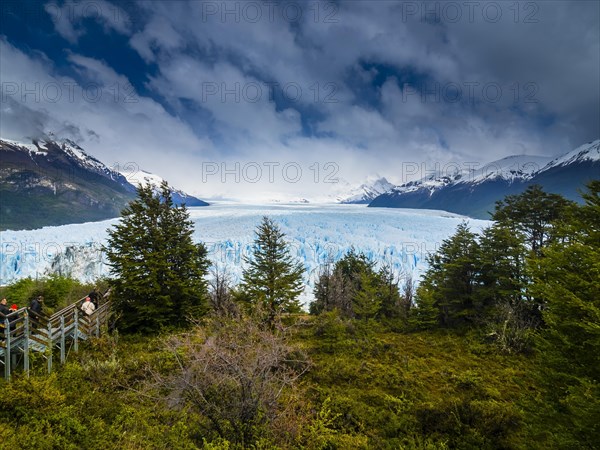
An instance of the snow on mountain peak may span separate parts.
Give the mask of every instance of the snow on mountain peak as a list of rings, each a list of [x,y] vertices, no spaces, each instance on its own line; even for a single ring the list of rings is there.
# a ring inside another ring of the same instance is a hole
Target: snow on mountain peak
[[[119,172],[127,179],[127,181],[134,186],[142,185],[142,187],[151,186],[154,192],[158,192],[162,184],[166,180],[160,176],[138,168],[136,170],[124,171]],[[185,198],[189,197],[188,194],[181,190],[175,188],[169,184],[170,191],[174,194],[178,194],[181,198]]]
[[[345,194],[337,196],[336,200],[341,203],[367,203],[376,197],[394,188],[394,185],[388,181],[385,177],[371,176],[363,183],[356,187],[349,189]]]
[[[159,188],[164,180],[163,178],[155,174],[153,174],[144,170],[139,169],[132,171],[122,171],[121,174],[126,177],[129,182],[135,186],[140,185],[144,187],[149,185],[155,188]]]
[[[40,148],[44,149],[41,152],[40,149],[36,145],[32,143],[28,143],[2,138],[0,138],[0,141],[9,145],[13,146],[27,149],[29,153],[38,154],[45,154],[44,150],[46,150],[45,146]]]
[[[53,147],[57,150],[63,151],[65,155],[78,164],[94,171],[107,173],[109,170],[104,164],[95,158],[87,154],[80,146],[70,139],[64,139],[55,141],[40,139],[33,139],[29,142],[16,141],[3,138],[0,138],[0,141],[12,146],[27,150],[30,155],[47,156],[50,150],[49,147]],[[51,132],[49,136],[53,136]]]
[[[84,166],[94,169],[96,171],[106,172],[109,171],[105,164],[88,154],[77,144],[73,141],[69,139],[64,139],[56,142],[56,144],[69,156],[80,164]]]
[[[550,157],[525,155],[514,155],[486,164],[480,169],[476,169],[467,175],[462,177],[461,182],[478,183],[485,181],[496,179],[503,179],[510,182],[527,179],[544,167],[551,159]]]
[[[554,167],[568,165],[576,162],[591,161],[600,161],[600,139],[599,139],[581,146],[549,162],[542,170],[544,171]]]

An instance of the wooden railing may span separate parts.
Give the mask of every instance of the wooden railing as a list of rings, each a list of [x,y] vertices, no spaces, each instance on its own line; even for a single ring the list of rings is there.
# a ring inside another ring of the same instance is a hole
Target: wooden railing
[[[24,372],[29,376],[30,366],[30,351],[40,352],[47,361],[47,372],[51,372],[53,363],[54,351],[58,347],[61,363],[65,362],[71,347],[76,353],[79,349],[79,341],[88,339],[92,337],[99,337],[107,324],[110,313],[110,301],[105,302],[101,305],[89,316],[80,309],[85,297],[76,302],[49,316],[35,313],[27,308],[22,308],[6,316],[0,329],[0,362],[4,367],[4,378],[10,379],[11,374],[18,366],[22,365]]]

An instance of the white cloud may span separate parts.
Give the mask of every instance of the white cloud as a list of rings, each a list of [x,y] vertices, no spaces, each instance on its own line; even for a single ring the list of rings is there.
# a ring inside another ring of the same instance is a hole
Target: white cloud
[[[318,2],[298,3],[303,13],[300,21],[286,20],[283,3],[261,11],[260,21],[249,20],[245,2],[136,2],[136,25],[132,26],[128,12],[102,0],[97,14],[84,2],[45,5],[59,34],[73,44],[84,34],[87,20],[96,20],[107,31],[130,36],[129,44],[152,69],[152,74],[135,74],[155,100],[136,93],[126,77],[92,55],[70,52],[67,58],[82,81],[56,75],[53,63],[41,54],[26,54],[2,41],[2,77],[10,82],[75,84],[80,90],[87,85],[98,86],[106,96],[92,102],[80,95],[74,100],[32,102],[31,97],[11,96],[11,101],[3,104],[3,132],[23,128],[15,118],[24,117],[38,130],[59,129],[75,135],[106,161],[132,160],[193,192],[238,197],[287,193],[300,197],[324,191],[329,187],[306,178],[303,182],[221,183],[220,174],[202,184],[202,162],[241,164],[271,162],[300,164],[308,175],[312,164],[336,163],[342,177],[354,183],[375,172],[396,180],[403,179],[402,162],[442,163],[459,160],[484,163],[515,153],[556,155],[599,135],[600,38],[597,25],[598,3],[578,2],[579,9],[560,2],[539,3],[538,23],[511,20],[513,11],[503,6],[503,20],[493,24],[478,11],[471,22],[465,14],[457,23],[429,23],[418,14],[407,17],[406,5],[417,3],[359,1],[336,3]],[[455,103],[407,92],[405,84],[421,83],[438,91],[454,84],[462,88],[462,100]],[[298,100],[275,103],[266,81],[302,91]],[[503,89],[499,101],[489,101],[481,89],[489,84]],[[526,83],[534,83],[536,104],[522,101],[533,91]],[[477,83],[473,99],[466,99],[469,83]]]
[[[129,15],[121,8],[116,5],[105,0],[85,0],[83,1],[66,1],[60,5],[55,2],[49,2],[44,5],[44,9],[49,15],[54,24],[56,31],[64,38],[72,44],[77,42],[81,36],[85,34],[86,30],[82,23],[84,20],[94,20],[103,26],[105,32],[112,31],[125,35],[129,35],[131,23]]]
[[[50,131],[61,137],[68,137],[79,141],[83,147],[109,165],[122,165],[128,162],[134,162],[142,168],[156,172],[170,180],[177,180],[180,173],[203,158],[211,157],[213,149],[209,140],[197,137],[190,126],[167,112],[160,104],[133,91],[126,77],[118,74],[101,61],[75,54],[69,56],[70,60],[80,69],[85,81],[80,84],[68,77],[55,75],[53,68],[40,58],[28,56],[4,40],[0,40],[0,64],[3,87],[13,86],[17,91],[9,96],[4,88],[6,106],[2,111],[2,125],[0,129],[1,136],[19,139],[26,137],[39,137]],[[35,121],[25,127],[19,126],[25,116],[37,117]],[[61,95],[57,101],[56,91]],[[25,96],[26,89],[32,92]]]

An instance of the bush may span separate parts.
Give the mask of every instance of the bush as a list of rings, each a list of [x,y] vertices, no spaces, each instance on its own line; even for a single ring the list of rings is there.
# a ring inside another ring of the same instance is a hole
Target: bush
[[[205,417],[205,428],[208,433],[244,446],[253,445],[271,434],[270,424],[288,412],[280,400],[281,396],[293,387],[298,379],[308,368],[308,362],[303,354],[286,343],[285,337],[264,329],[249,319],[222,319],[205,328],[197,326],[190,332],[172,336],[167,343],[167,351],[175,365],[174,370],[166,374],[153,371],[157,384],[153,387],[167,393],[167,404],[179,410],[192,410]]]

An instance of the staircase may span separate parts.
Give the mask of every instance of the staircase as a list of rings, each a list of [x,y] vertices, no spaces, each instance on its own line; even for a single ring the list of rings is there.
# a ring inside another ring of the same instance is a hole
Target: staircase
[[[50,316],[39,315],[27,308],[22,308],[8,315],[0,325],[0,364],[3,365],[5,379],[9,380],[12,372],[22,365],[24,372],[29,376],[30,364],[30,352],[39,352],[46,360],[48,373],[51,373],[55,349],[60,356],[60,363],[65,363],[70,348],[77,352],[80,341],[99,336],[106,330],[110,311],[110,301],[105,302],[101,305],[89,316],[80,310],[85,298],[83,298]]]

